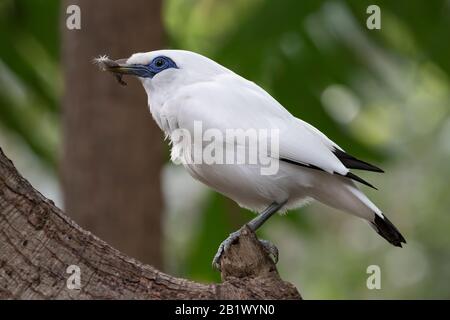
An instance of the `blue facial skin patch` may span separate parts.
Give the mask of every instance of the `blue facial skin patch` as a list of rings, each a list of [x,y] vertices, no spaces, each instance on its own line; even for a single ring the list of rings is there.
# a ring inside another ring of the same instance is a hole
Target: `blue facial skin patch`
[[[102,66],[101,69],[108,70],[113,73],[119,83],[124,86],[126,85],[126,82],[122,80],[123,75],[131,75],[143,78],[153,78],[157,74],[167,69],[174,68],[178,69],[178,67],[174,61],[170,58],[166,56],[158,56],[152,60],[149,64],[127,64],[126,59],[122,59],[114,61],[107,58],[99,58],[98,63]]]
[[[149,65],[144,65],[140,64],[130,65],[126,67],[128,72],[127,73],[143,78],[153,78],[157,74],[167,69],[174,68],[178,68],[175,62],[170,58],[166,56],[158,56],[151,61]]]
[[[150,64],[147,67],[151,75],[150,78],[162,71],[172,68],[178,68],[178,67],[174,61],[170,58],[166,56],[159,56],[155,58],[154,58]]]

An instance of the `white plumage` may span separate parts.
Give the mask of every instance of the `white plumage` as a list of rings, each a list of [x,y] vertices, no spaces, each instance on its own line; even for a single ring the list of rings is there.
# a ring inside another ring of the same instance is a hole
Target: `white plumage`
[[[331,140],[313,126],[295,117],[262,88],[238,75],[208,58],[192,52],[176,50],[160,50],[147,53],[138,53],[131,56],[123,66],[136,69],[132,72],[127,69],[109,69],[117,73],[133,73],[139,77],[148,95],[148,102],[152,116],[159,126],[172,141],[174,131],[181,128],[193,134],[195,121],[201,121],[204,129],[216,129],[225,134],[227,129],[279,129],[279,171],[273,175],[261,175],[259,166],[247,164],[193,164],[185,159],[181,161],[192,176],[207,185],[237,202],[241,206],[259,212],[273,203],[285,203],[281,211],[297,207],[312,199],[368,220],[374,229],[394,245],[400,246],[404,239],[392,224],[384,217],[382,213],[358,188],[352,179],[361,180],[349,172],[349,168],[365,169],[371,171],[382,171],[375,167],[348,155]],[[174,159],[187,156],[186,146],[173,141],[172,154]],[[162,57],[167,61],[163,69],[156,66],[162,63],[156,61]],[[148,70],[142,71],[145,66]]]

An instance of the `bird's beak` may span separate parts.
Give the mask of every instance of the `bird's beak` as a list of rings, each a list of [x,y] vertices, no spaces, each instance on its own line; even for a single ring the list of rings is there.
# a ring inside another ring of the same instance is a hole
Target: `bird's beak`
[[[131,75],[136,76],[142,78],[146,78],[150,77],[151,78],[154,74],[147,65],[137,64],[131,64],[127,63],[127,59],[112,60],[107,57],[103,56],[94,60],[99,66],[102,71],[108,71],[114,74],[116,78],[121,85],[126,85],[126,82],[122,80],[122,75]]]
[[[127,59],[123,59],[115,60],[106,59],[102,61],[105,70],[117,74],[124,74],[131,75],[140,76],[147,71],[144,65],[139,65],[127,64]]]

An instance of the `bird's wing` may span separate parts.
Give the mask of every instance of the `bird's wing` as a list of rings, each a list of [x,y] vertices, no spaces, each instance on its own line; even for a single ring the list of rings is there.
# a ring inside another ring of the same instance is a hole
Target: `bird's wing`
[[[333,153],[342,163],[346,168],[350,169],[354,169],[370,171],[377,172],[384,172],[383,170],[376,166],[364,161],[357,158],[347,153],[340,147],[319,130],[310,124],[300,119],[297,119],[298,123],[303,126],[317,136]]]
[[[211,81],[200,82],[179,89],[167,103],[175,106],[171,109],[176,110],[178,126],[193,131],[193,121],[201,121],[204,130],[213,128],[225,133],[227,129],[272,129],[279,130],[279,158],[289,162],[345,176],[349,171],[332,152],[327,141],[323,139],[324,135],[320,135],[301,123],[265,91],[256,85],[236,75],[223,75]]]
[[[297,122],[298,120],[299,125],[304,127],[319,138],[322,142],[325,145],[331,150],[337,149],[343,151],[341,147],[338,146],[335,142],[330,139],[324,134],[319,130],[312,125],[300,119],[296,118]]]

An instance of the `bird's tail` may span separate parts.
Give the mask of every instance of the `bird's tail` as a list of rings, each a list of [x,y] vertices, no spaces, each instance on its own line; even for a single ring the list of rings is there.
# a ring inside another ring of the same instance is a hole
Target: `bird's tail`
[[[398,230],[381,211],[381,210],[367,198],[362,191],[360,191],[354,183],[348,179],[343,177],[329,176],[323,175],[324,180],[321,188],[317,190],[313,196],[317,200],[333,207],[352,214],[361,218],[369,222],[370,226],[380,235],[390,243],[395,246],[400,247],[406,242],[404,238]]]
[[[383,218],[376,214],[374,220],[369,222],[374,230],[391,244],[398,247],[402,247],[402,243],[406,243],[406,241],[402,235],[394,225],[390,221],[383,213]]]
[[[365,207],[366,216],[364,217],[369,223],[372,228],[381,236],[386,240],[393,245],[397,247],[402,247],[402,243],[406,243],[406,241],[402,235],[389,219],[388,219],[383,212],[366,197],[362,191],[360,191],[352,182],[353,186],[349,188],[350,192],[355,196],[355,200],[361,202]],[[367,211],[371,212],[367,218]],[[358,212],[359,213],[363,211],[360,208]],[[351,209],[352,205],[348,208]]]

